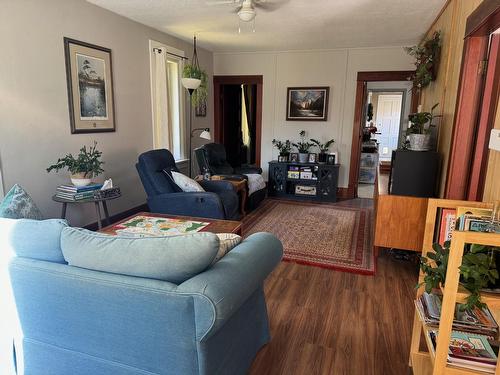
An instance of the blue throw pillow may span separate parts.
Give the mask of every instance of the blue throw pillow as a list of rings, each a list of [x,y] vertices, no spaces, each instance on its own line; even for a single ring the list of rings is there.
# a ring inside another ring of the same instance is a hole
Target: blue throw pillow
[[[66,220],[58,219],[39,220],[23,219],[15,220],[17,219],[0,218],[0,252],[9,251],[18,257],[22,257],[58,263],[66,263],[61,250],[60,242],[62,229],[68,226]]]
[[[6,195],[0,204],[0,217],[4,218],[19,219],[29,219],[40,220],[43,218],[40,211],[29,194],[19,185],[15,184]]]
[[[209,267],[217,255],[219,247],[219,239],[215,234],[207,232],[167,237],[154,237],[128,238],[102,234],[79,228],[72,228],[68,227],[62,231],[61,246],[64,257],[69,265],[89,269],[125,275],[163,280],[178,284],[196,275]]]

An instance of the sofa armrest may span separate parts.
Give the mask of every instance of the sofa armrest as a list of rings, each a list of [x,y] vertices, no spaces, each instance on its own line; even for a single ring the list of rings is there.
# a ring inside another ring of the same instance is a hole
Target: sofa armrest
[[[224,179],[229,180],[241,181],[249,179],[246,176],[242,174],[218,174],[215,176],[219,176]]]
[[[267,276],[271,273],[281,260],[283,252],[282,244],[275,236],[269,233],[257,233],[250,236],[232,250],[212,267],[179,285],[177,291],[183,293],[190,293],[194,294],[198,338],[206,339],[215,333],[263,283]],[[210,300],[215,311],[215,319],[208,321],[207,317],[212,315],[214,311],[207,311],[206,297]]]
[[[202,180],[197,182],[207,191],[216,193],[222,191],[234,191],[234,187],[233,186],[229,181],[219,180],[214,180],[210,181],[204,180]]]
[[[147,202],[151,212],[178,215],[213,218],[216,219],[225,219],[225,211],[221,200],[217,194],[212,192],[184,192],[180,193],[168,193],[162,194],[148,198]]]

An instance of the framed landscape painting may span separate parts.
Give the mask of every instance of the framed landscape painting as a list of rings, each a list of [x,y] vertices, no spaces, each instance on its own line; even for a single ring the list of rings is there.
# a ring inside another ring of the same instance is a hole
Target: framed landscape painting
[[[329,87],[289,87],[287,90],[287,110],[286,121],[327,121],[328,109]]]
[[[71,130],[73,134],[78,133],[115,132],[113,87],[112,76],[111,49],[106,48],[68,38],[64,38],[67,84]]]

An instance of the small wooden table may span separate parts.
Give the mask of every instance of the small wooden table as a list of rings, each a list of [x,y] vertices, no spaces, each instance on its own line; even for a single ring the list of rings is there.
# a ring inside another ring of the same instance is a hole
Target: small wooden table
[[[246,200],[248,195],[247,180],[234,180],[230,179],[225,176],[221,175],[214,175],[210,177],[212,181],[224,180],[230,182],[234,187],[236,192],[239,196],[240,206],[240,213],[244,216],[247,214],[245,208],[246,204]],[[203,176],[197,176],[195,179],[199,181],[203,180]]]
[[[132,219],[138,216],[143,216],[167,218],[176,219],[181,219],[189,221],[198,221],[207,222],[210,224],[202,229],[198,232],[225,233],[233,233],[241,235],[242,222],[236,221],[222,220],[207,218],[184,216],[172,215],[155,213],[145,212],[140,212],[99,230],[99,232],[107,234],[115,235],[116,231],[115,227],[120,224],[124,222]]]

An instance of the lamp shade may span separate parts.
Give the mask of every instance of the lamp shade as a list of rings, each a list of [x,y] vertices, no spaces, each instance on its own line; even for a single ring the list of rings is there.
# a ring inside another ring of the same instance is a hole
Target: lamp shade
[[[211,136],[210,131],[207,127],[207,129],[201,132],[200,137],[201,138],[208,140],[211,140]]]
[[[182,78],[181,80],[182,86],[189,90],[195,90],[200,86],[201,82],[201,80],[200,79],[192,78]]]

